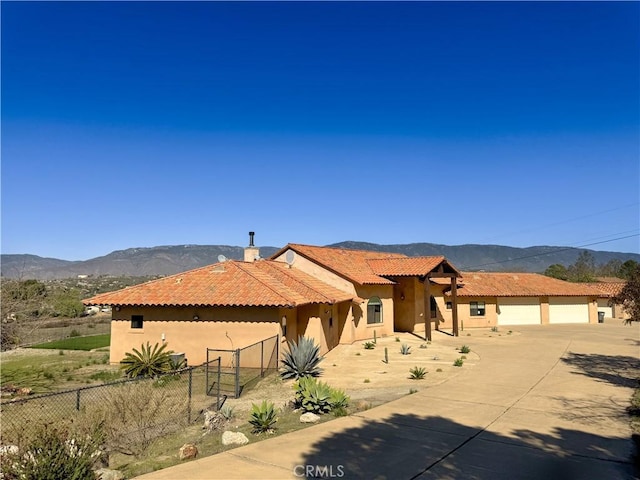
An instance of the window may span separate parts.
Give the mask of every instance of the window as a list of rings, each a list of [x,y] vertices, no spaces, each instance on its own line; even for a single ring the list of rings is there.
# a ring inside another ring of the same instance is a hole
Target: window
[[[141,315],[132,315],[131,320],[131,328],[134,329],[142,329],[143,327],[143,316]]]
[[[379,297],[372,297],[369,301],[367,305],[367,324],[371,324],[382,323],[382,303]]]
[[[451,310],[452,308],[452,302],[446,302],[446,308],[447,310]]]
[[[470,315],[473,316],[484,316],[485,314],[485,302],[470,302]]]
[[[430,310],[431,318],[437,318],[437,306],[435,298],[432,295],[430,298]]]

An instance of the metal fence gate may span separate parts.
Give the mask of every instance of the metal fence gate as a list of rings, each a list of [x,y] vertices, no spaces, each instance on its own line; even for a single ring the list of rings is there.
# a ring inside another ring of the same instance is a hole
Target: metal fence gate
[[[207,364],[218,359],[218,371],[207,376],[207,388],[217,389],[219,395],[226,395],[237,399],[244,390],[251,387],[267,374],[276,371],[278,367],[279,343],[279,336],[277,335],[244,347],[233,350],[207,348]]]

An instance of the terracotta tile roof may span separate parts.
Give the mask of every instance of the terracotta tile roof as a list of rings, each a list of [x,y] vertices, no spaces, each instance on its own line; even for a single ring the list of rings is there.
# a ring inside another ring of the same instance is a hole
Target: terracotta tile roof
[[[175,306],[266,306],[277,307],[294,306],[315,303],[332,303],[352,299],[353,295],[334,288],[302,272],[279,263],[264,260],[257,262],[249,263],[238,261],[229,261],[208,266],[112,292],[97,295],[82,302],[86,305]]]
[[[535,296],[599,296],[602,292],[590,284],[582,283],[572,283],[533,273],[463,272],[462,286],[458,288],[457,295],[464,297],[476,297],[480,296],[493,297],[501,297],[516,296],[520,297]]]
[[[450,271],[457,271],[449,265],[444,256],[433,256],[431,257],[410,257],[402,258],[370,259],[367,262],[375,274],[383,276],[423,276],[431,272],[444,262]]]
[[[297,244],[289,244],[282,249],[270,258],[275,258],[280,255],[288,249],[292,249],[297,253],[315,262],[320,264],[337,274],[347,279],[359,284],[394,284],[395,282],[377,275],[369,264],[367,260],[378,259],[403,258],[409,258],[401,254],[359,250],[355,250],[313,246]]]
[[[615,282],[606,281],[602,282],[593,282],[588,284],[594,287],[601,291],[600,297],[612,297],[620,293],[626,282],[623,281],[614,283]]]

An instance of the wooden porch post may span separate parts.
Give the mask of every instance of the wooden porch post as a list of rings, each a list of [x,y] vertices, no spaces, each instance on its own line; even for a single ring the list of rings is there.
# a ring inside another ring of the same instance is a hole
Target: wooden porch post
[[[454,275],[451,279],[452,308],[452,312],[453,334],[455,336],[459,336],[458,323],[458,319],[457,296],[457,279]]]
[[[425,333],[425,341],[430,341],[432,340],[430,308],[431,303],[430,302],[430,282],[428,277],[425,277],[424,284],[424,311]]]

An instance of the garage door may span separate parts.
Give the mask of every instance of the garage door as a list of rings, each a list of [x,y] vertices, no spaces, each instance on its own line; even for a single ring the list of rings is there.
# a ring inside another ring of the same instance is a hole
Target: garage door
[[[605,318],[613,318],[613,311],[612,307],[608,305],[608,299],[598,299],[598,312],[603,312]]]
[[[549,300],[549,322],[554,324],[565,323],[588,323],[589,321],[588,299],[585,297],[551,297]]]
[[[541,323],[540,306],[538,297],[507,297],[498,299],[498,325],[528,325]]]

